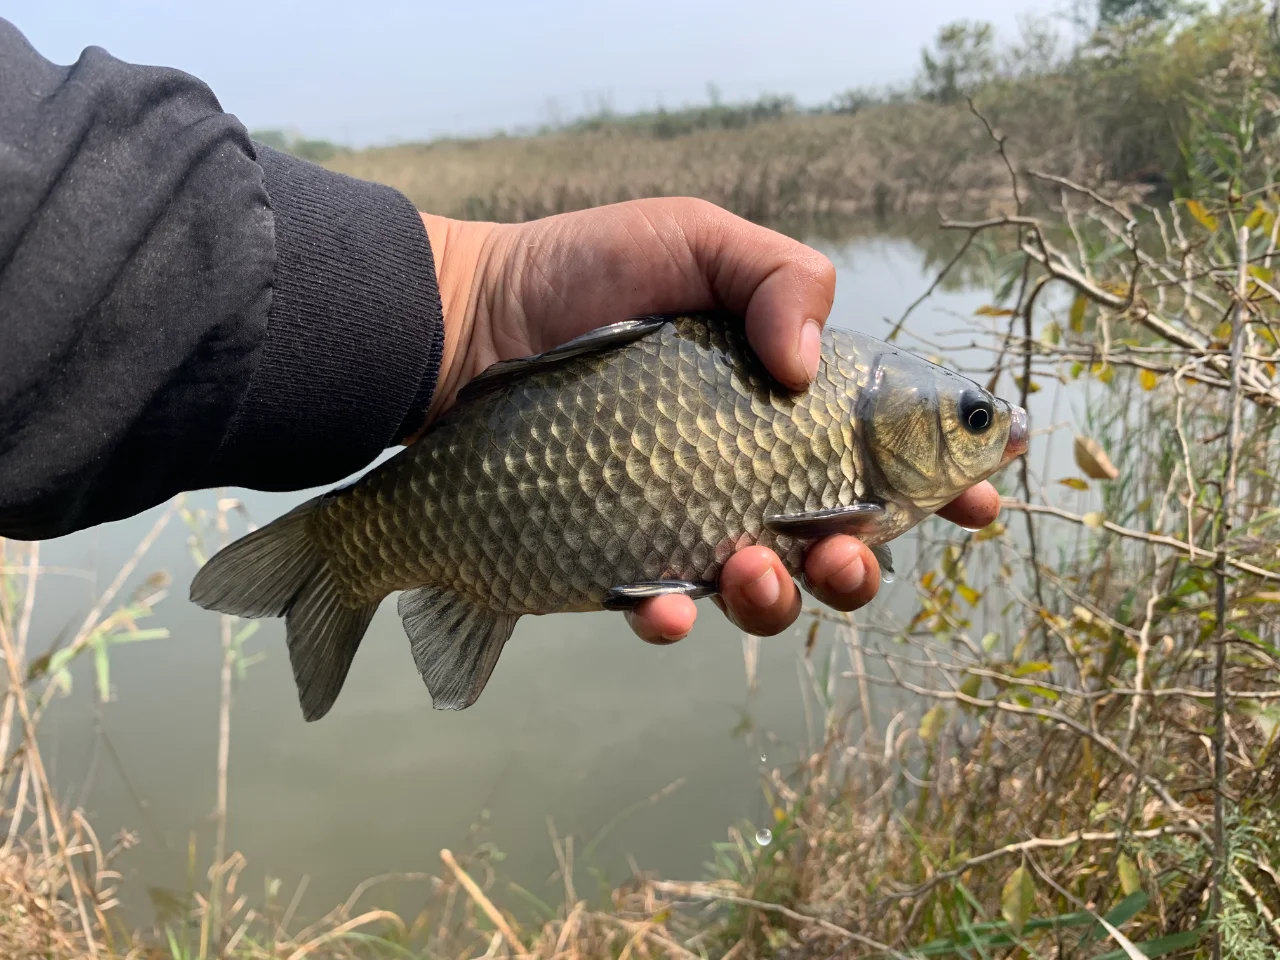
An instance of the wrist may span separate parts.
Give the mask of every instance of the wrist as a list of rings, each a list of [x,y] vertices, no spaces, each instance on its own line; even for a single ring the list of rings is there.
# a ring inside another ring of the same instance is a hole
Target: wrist
[[[497,224],[455,220],[426,213],[419,213],[431,246],[443,316],[444,338],[435,394],[424,421],[423,429],[451,403],[457,391],[471,376],[466,371],[468,347],[476,333],[485,265],[490,258]],[[404,441],[411,444],[420,435],[420,431]]]

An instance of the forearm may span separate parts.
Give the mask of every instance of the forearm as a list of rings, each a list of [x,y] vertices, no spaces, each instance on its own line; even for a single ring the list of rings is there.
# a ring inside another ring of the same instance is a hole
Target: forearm
[[[38,55],[12,26],[0,19],[0,536],[41,539],[135,513],[181,491],[221,484],[280,490],[329,483],[359,468],[420,423],[433,392],[442,342],[440,309],[428,236],[413,206],[395,191],[343,177],[255,145],[203,84],[177,71],[128,65],[92,47],[71,67],[55,66]]]

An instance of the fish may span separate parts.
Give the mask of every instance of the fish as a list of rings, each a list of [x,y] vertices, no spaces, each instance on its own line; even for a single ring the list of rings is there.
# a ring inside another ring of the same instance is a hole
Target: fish
[[[748,344],[741,317],[714,312],[639,317],[604,326],[535,356],[497,362],[460,389],[453,404],[412,444],[345,486],[319,495],[218,551],[194,577],[189,596],[200,607],[245,618],[283,617],[300,707],[307,722],[324,717],[340,693],[362,637],[383,599],[399,591],[398,608],[414,661],[436,709],[461,710],[477,702],[521,616],[634,608],[646,599],[672,593],[698,598],[716,595],[719,572],[733,552],[756,543],[772,549],[802,586],[804,550],[818,539],[839,533],[856,535],[874,550],[883,569],[893,569],[888,543],[1027,450],[1027,412],[956,373],[868,335],[826,327],[816,377],[808,390],[792,391],[773,379]]]

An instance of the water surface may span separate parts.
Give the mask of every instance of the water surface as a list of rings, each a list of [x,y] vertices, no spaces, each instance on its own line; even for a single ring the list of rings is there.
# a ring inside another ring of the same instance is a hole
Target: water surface
[[[325,912],[367,877],[394,871],[438,871],[440,848],[467,849],[469,829],[488,811],[485,837],[504,853],[503,875],[550,899],[558,896],[547,821],[576,836],[578,851],[619,813],[679,781],[679,787],[625,819],[597,846],[592,863],[615,881],[626,875],[629,855],[643,869],[692,880],[734,821],[766,822],[759,784],[761,750],[783,767],[800,756],[806,728],[796,668],[808,623],[759,644],[759,691],[748,697],[741,636],[704,600],[693,635],[671,648],[651,647],[631,636],[619,614],[581,614],[522,619],[479,703],[462,713],[435,712],[415,670],[393,601],[386,601],[369,629],[338,703],[322,722],[305,724],[296,702],[280,621],[264,621],[245,649],[262,657],[235,686],[230,771],[229,846],[249,859],[244,889],[254,896],[265,873],[282,878],[286,898],[304,876],[310,878],[302,914]],[[174,521],[141,564],[134,581],[161,567],[173,575],[172,590],[148,625],[165,626],[172,638],[116,648],[111,657],[112,702],[96,705],[90,670],[77,668],[73,693],[52,708],[45,731],[51,767],[63,797],[83,803],[103,840],[121,828],[138,832],[142,842],[118,862],[134,895],[150,886],[185,889],[188,834],[195,830],[203,869],[212,843],[220,658],[218,618],[185,599],[193,571],[184,524]],[[837,263],[839,279],[832,323],[881,335],[933,279],[920,249],[907,239],[884,236],[842,242],[812,241]],[[33,638],[37,653],[62,631],[72,630],[161,511],[144,515],[47,543],[43,562],[92,571],[92,579],[52,575],[42,583]],[[944,340],[989,297],[979,290],[940,291],[913,314],[910,330]],[[265,523],[310,495],[235,491],[256,523]],[[911,598],[909,578],[900,575],[875,604],[900,609]],[[403,886],[391,903],[412,910],[415,891]],[[188,505],[212,509],[212,492],[189,495]],[[899,542],[899,566],[910,565],[911,543]],[[748,714],[755,733],[746,738],[739,727]],[[928,353],[922,342],[904,339],[905,347]],[[580,893],[591,886],[585,869],[578,879]],[[960,364],[967,356],[956,351],[943,359]],[[1048,419],[1039,401],[1032,418]]]

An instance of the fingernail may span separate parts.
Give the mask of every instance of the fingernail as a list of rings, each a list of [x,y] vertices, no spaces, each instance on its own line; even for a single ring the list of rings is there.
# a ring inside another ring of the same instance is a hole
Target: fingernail
[[[821,329],[816,320],[807,320],[802,328],[800,339],[800,357],[807,374],[809,381],[813,381],[816,377],[820,359],[821,343]]]
[[[850,594],[861,588],[866,578],[866,572],[865,565],[861,557],[855,556],[847,565],[831,574],[826,580],[826,585],[829,590],[842,594]]]
[[[780,583],[774,570],[771,566],[766,572],[743,588],[743,593],[750,602],[759,607],[769,607],[776,603],[780,595]]]

